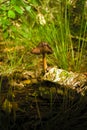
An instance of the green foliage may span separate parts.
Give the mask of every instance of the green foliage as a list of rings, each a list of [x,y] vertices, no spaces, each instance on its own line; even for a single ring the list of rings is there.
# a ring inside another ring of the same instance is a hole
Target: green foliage
[[[12,0],[10,1],[5,1],[5,4],[3,1],[1,4],[0,12],[0,16],[1,20],[0,21],[0,25],[3,31],[5,39],[6,38],[15,38],[15,36],[16,38],[15,33],[18,33],[17,32],[17,27],[21,25],[21,23],[18,23],[19,18],[21,22],[22,18],[21,20],[22,15],[24,15],[25,7],[27,6],[22,0],[16,1],[18,0]],[[15,31],[14,33],[14,28],[16,31],[16,32]],[[17,23],[18,26],[16,26]]]
[[[14,6],[15,11],[21,15],[23,14],[23,10],[18,6]]]
[[[14,19],[15,19],[16,16],[14,11],[13,10],[9,10],[8,13],[8,17]]]

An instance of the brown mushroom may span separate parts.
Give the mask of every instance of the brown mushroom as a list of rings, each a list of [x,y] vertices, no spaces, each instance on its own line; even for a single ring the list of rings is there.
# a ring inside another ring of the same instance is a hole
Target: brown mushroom
[[[31,53],[39,55],[42,54],[43,58],[43,70],[45,74],[47,67],[46,58],[46,54],[52,54],[52,50],[50,46],[46,43],[45,42],[41,42],[40,44],[39,42],[39,45],[31,51]]]

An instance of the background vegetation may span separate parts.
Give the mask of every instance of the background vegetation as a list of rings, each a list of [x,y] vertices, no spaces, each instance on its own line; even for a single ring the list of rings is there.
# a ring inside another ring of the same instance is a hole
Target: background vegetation
[[[48,61],[50,65],[56,65],[61,68],[68,70],[79,71],[81,71],[83,62],[82,60],[82,56],[87,46],[86,44],[87,40],[87,0],[54,0],[56,1],[50,0],[1,0],[0,3],[0,40],[2,41],[6,41],[5,43],[5,47],[8,48],[17,47],[11,51],[12,50],[8,50],[6,56],[7,54],[6,62],[10,68],[16,66],[18,66],[23,63],[23,59],[30,59],[30,60],[25,60],[26,66],[28,67],[34,65],[35,62],[31,60],[36,58],[36,56],[31,56],[33,55],[29,54],[30,50],[37,45],[40,41],[48,42],[52,48],[54,53],[49,58],[48,56]],[[22,53],[17,52],[17,48],[21,48],[22,49]],[[27,58],[25,58],[25,56],[28,51],[28,53]],[[25,47],[24,51],[21,47]],[[6,43],[10,42],[10,44],[6,44]]]

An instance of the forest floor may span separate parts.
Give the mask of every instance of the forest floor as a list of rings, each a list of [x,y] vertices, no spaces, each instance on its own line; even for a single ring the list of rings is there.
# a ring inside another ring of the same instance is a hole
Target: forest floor
[[[13,46],[13,42],[12,44],[11,42],[9,47],[9,42],[3,42],[1,43],[0,44],[0,95],[0,124],[0,128],[3,130],[16,130],[14,129],[21,130],[51,130],[81,130],[87,130],[87,95],[83,96],[82,95],[77,93],[76,91],[54,83],[46,81],[42,81],[40,77],[36,75],[39,75],[41,71],[37,73],[33,67],[29,66],[29,69],[25,69],[28,68],[27,64],[25,64],[31,61],[28,58],[29,55],[31,58],[31,54],[26,50],[26,52],[24,46]],[[84,69],[83,72],[87,72],[86,68],[87,62],[85,58],[84,66],[81,67]],[[18,62],[18,60],[20,60],[22,55],[23,55],[23,57],[21,61],[23,65]],[[16,53],[12,53],[15,51],[16,49]],[[16,60],[18,64],[16,65]]]

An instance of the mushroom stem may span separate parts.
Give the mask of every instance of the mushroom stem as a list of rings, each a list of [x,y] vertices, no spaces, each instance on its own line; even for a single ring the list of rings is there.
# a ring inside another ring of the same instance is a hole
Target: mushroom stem
[[[43,53],[43,68],[45,74],[47,68],[46,55],[47,54]]]

